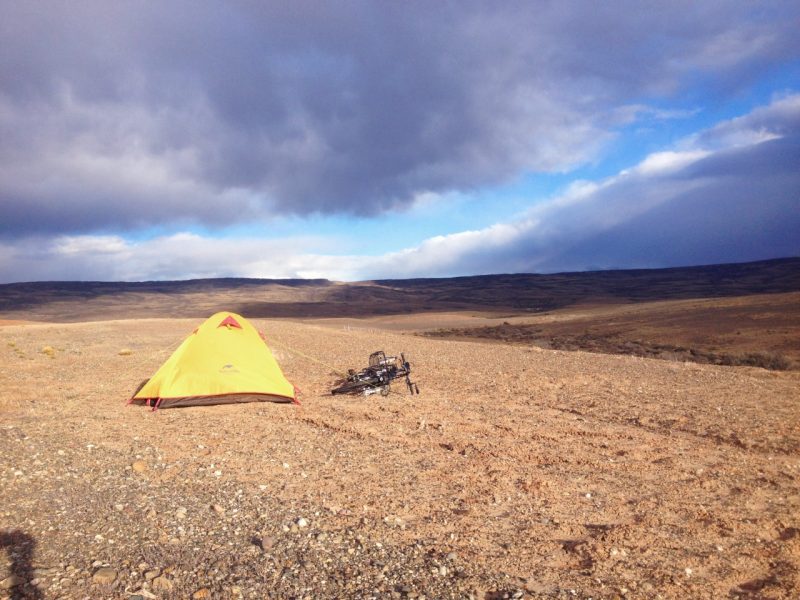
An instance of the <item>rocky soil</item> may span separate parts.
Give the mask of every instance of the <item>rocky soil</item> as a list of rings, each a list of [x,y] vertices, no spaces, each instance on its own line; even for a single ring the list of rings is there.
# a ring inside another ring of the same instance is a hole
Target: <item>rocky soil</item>
[[[28,324],[0,328],[0,598],[793,598],[800,586],[800,374],[482,343],[444,341],[394,333],[258,320],[288,378],[301,390],[302,405],[260,403],[152,411],[124,403],[139,381],[150,376],[197,323],[193,320],[132,320],[62,325]],[[387,397],[332,397],[327,394],[338,370],[363,366],[370,351],[406,352],[422,393],[410,397],[399,387]]]

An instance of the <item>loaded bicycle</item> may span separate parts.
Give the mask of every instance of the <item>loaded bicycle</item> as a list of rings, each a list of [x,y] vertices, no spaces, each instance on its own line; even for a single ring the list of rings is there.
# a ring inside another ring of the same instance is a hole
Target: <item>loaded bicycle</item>
[[[341,394],[362,395],[368,396],[379,392],[383,396],[388,396],[392,381],[404,377],[407,388],[411,394],[419,394],[418,384],[412,382],[410,378],[411,366],[402,353],[398,356],[386,356],[385,351],[378,351],[370,354],[367,367],[359,371],[349,369],[346,378],[339,381],[331,391],[333,395]]]

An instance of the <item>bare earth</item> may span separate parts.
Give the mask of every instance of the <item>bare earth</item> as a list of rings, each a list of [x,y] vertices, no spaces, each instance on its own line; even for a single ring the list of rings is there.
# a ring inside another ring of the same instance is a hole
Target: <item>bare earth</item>
[[[528,346],[440,340],[333,321],[323,324],[253,320],[264,330],[287,377],[301,389],[302,406],[262,403],[156,411],[124,404],[140,380],[150,376],[197,323],[197,319],[141,319],[68,324],[8,324],[0,328],[0,526],[6,557],[0,567],[0,597],[61,598],[388,598],[392,597],[463,598],[793,598],[800,585],[800,373],[644,359],[627,356],[545,350]],[[375,349],[407,353],[422,394],[411,397],[398,387],[388,398],[341,398],[327,395],[337,370],[363,366],[369,353]]]

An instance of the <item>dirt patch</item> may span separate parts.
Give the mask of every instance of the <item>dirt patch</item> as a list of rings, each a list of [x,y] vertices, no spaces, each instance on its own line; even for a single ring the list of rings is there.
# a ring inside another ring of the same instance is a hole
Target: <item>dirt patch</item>
[[[800,584],[800,494],[800,374],[729,368],[512,345],[445,341],[378,330],[347,330],[281,321],[254,321],[280,349],[280,364],[289,379],[302,390],[301,406],[261,403],[152,411],[123,404],[140,380],[151,375],[198,321],[153,319],[64,325],[11,326],[0,329],[0,413],[0,526],[8,543],[0,580],[19,576],[17,591],[0,590],[0,596],[127,598],[141,589],[158,597],[384,597],[475,598],[750,597],[792,598]],[[328,395],[336,370],[361,365],[370,352],[381,348],[411,359],[422,394],[409,397],[399,389],[385,398],[341,398]],[[39,352],[45,345],[54,348],[53,358]]]

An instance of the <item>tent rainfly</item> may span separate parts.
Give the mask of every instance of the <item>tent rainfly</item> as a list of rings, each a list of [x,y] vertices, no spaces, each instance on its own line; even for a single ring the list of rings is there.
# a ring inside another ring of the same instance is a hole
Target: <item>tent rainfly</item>
[[[213,315],[190,334],[157,372],[138,389],[129,402],[150,405],[153,409],[160,408],[259,401],[296,402],[296,390],[283,374],[264,338],[249,322],[239,315],[227,312],[221,312]]]

